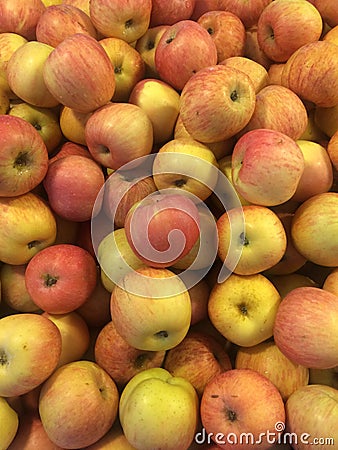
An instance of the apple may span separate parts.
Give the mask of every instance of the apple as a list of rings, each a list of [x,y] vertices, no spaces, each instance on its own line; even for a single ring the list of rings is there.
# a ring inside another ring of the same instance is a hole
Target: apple
[[[53,47],[41,42],[33,41],[29,41],[18,48],[12,55],[7,64],[7,78],[9,86],[16,96],[22,100],[35,106],[46,108],[56,107],[59,103],[59,99],[55,98],[48,88],[44,79],[43,74],[45,63],[53,50]]]
[[[0,7],[0,33],[7,32],[15,33],[21,35],[28,40],[35,40],[35,32],[37,23],[40,17],[46,8],[44,4],[41,0],[27,0],[22,4],[21,0],[2,0]]]
[[[0,143],[1,147],[0,166],[0,197],[16,197],[28,193],[42,182],[48,170],[48,152],[45,144],[42,138],[34,126],[22,118],[8,115],[0,115]]]
[[[217,51],[216,46],[212,38],[206,29],[196,22],[192,20],[181,20],[170,26],[162,35],[156,47],[155,56],[155,65],[160,78],[177,90],[181,91],[189,79],[197,72],[203,68],[217,64]]]
[[[281,204],[287,201],[294,195],[305,166],[304,158],[301,150],[297,143],[290,137],[280,131],[262,128],[249,131],[242,135],[236,143],[233,150],[232,157],[232,177],[235,188],[248,202],[266,206],[272,206]]]
[[[50,206],[55,213],[65,219],[78,222],[82,222],[91,219],[95,202],[105,181],[102,169],[97,162],[92,159],[85,156],[75,155],[70,155],[56,160],[49,165],[47,173],[43,181],[43,185],[46,191]]]
[[[338,129],[337,120],[338,122],[338,104],[331,107],[316,107],[314,111],[314,117],[315,123],[326,136],[330,138],[333,136]]]
[[[12,99],[17,97],[11,90],[8,84],[7,73],[7,65],[10,58],[17,48],[18,48],[29,41],[19,34],[15,33],[7,32],[2,32],[0,35],[0,87],[8,97]]]
[[[232,369],[230,358],[224,347],[212,336],[198,331],[189,331],[185,338],[175,347],[167,351],[163,367],[174,376],[182,377],[189,381],[194,387],[199,397],[201,397],[205,387],[210,380],[215,376],[227,370]]]
[[[317,41],[304,45],[294,52],[286,62],[282,74],[282,84],[292,90],[302,99],[313,103],[317,106],[326,107],[330,107],[335,106],[338,102],[338,46],[329,41]]]
[[[317,108],[313,108],[308,111],[308,121],[307,126],[300,139],[316,142],[326,147],[327,145],[328,136],[324,133],[316,122],[316,112]]]
[[[243,56],[232,56],[220,61],[220,64],[240,70],[247,74],[253,83],[256,94],[262,89],[270,83],[268,72],[264,66],[255,61]]]
[[[74,143],[86,146],[85,130],[85,126],[88,119],[92,113],[82,113],[75,110],[66,106],[62,106],[59,117],[59,122],[60,128],[65,138],[70,141]]]
[[[241,132],[241,135],[248,131],[262,128],[275,130],[285,134],[294,140],[299,139],[305,130],[308,122],[308,116],[306,108],[300,98],[291,90],[283,86],[271,84],[261,89],[256,95],[256,100],[255,109],[249,122]]]
[[[97,276],[96,264],[94,258],[85,250],[78,246],[70,244],[57,244],[44,249],[37,253],[28,263],[25,274],[25,279],[27,290],[33,300],[42,310],[52,314],[65,314],[73,311],[84,303],[94,290],[96,284]]]
[[[198,73],[194,74],[184,87],[181,94],[180,116],[185,127],[190,135],[195,139],[204,143],[217,142],[232,137],[244,128],[249,121],[254,111],[255,105],[255,89],[248,75],[239,70],[221,64],[199,70]]]
[[[154,27],[164,25],[172,25],[182,20],[186,20],[190,19],[194,9],[197,0],[188,0],[184,2],[180,0],[175,0],[169,3],[165,0],[152,0],[152,7],[149,27]]]
[[[338,367],[333,367],[335,368],[327,369],[309,369],[309,384],[317,384],[330,386],[336,389],[338,388]]]
[[[152,150],[153,142],[153,130],[151,121],[147,114],[143,109],[136,105],[128,103],[116,103],[110,102],[96,110],[88,119],[85,126],[85,137],[88,148],[94,159],[104,166],[116,170],[128,163],[137,159],[143,156],[149,155]]]
[[[99,40],[99,42],[107,53],[111,62],[112,62],[114,69],[116,86],[114,94],[111,101],[118,102],[127,102],[133,88],[145,75],[145,65],[140,53],[123,39],[110,37]]]
[[[129,345],[120,335],[117,331],[113,321],[109,321],[99,332],[95,342],[94,350],[95,362],[105,370],[114,380],[119,388],[122,389],[134,375],[144,370],[156,367],[161,367],[166,353],[165,350],[153,351],[146,351],[137,349]]]
[[[324,21],[331,27],[338,25],[338,15],[336,7],[336,4],[334,0],[309,0],[318,10],[323,18]]]
[[[162,35],[169,27],[169,25],[160,25],[153,27],[149,27],[145,33],[136,41],[135,48],[139,53],[144,61],[145,67],[145,78],[153,78],[158,79],[159,77],[155,62],[155,56],[156,48],[160,39]]]
[[[86,157],[90,159],[92,159],[91,155],[86,147],[82,145],[69,141],[65,141],[59,148],[58,151],[54,155],[50,157],[49,161],[49,165],[50,165],[55,161],[70,155],[74,155]]]
[[[284,401],[285,402],[294,391],[303,386],[308,384],[309,380],[309,369],[291,361],[281,352],[276,344],[272,341],[266,341],[249,348],[241,347],[236,351],[235,369],[251,369],[256,371],[267,377],[278,389]]]
[[[287,245],[287,236],[283,224],[275,212],[266,207],[258,205],[245,205],[239,208],[234,208],[222,214],[217,220],[218,242],[218,255],[223,262],[225,262],[233,239],[238,243],[238,250],[242,252],[236,265],[233,269],[233,273],[241,275],[251,275],[259,273],[271,268],[281,260],[285,253]],[[244,230],[234,230],[232,225],[239,215],[243,215],[244,226]]]
[[[58,362],[61,352],[61,335],[56,325],[41,315],[33,313],[18,313],[4,317],[0,319],[0,349],[1,360],[0,370],[2,374],[0,384],[0,397],[12,397],[25,394],[37,387],[47,379],[54,371]]]
[[[183,378],[173,376],[166,370],[162,368],[153,368],[144,370],[133,377],[124,388],[120,396],[119,409],[119,417],[123,431],[127,439],[134,447],[149,450],[156,448],[164,448],[168,450],[186,450],[192,442],[197,427],[199,404],[197,394],[190,382]]]
[[[337,233],[337,214],[338,194],[335,192],[324,192],[326,193],[317,194],[304,201],[297,209],[292,222],[291,231],[292,240],[295,247],[306,259],[316,264],[327,267],[333,267],[338,266],[338,249],[335,237]]]
[[[113,425],[111,429],[100,439],[95,443],[87,447],[86,446],[86,450],[108,450],[111,448],[118,450],[135,450],[135,447],[132,446],[124,435],[120,422],[116,420]]]
[[[108,0],[91,0],[89,6],[90,17],[96,29],[105,37],[114,37],[122,39],[129,43],[133,42],[140,38],[147,30],[149,26],[152,6],[152,0],[123,0],[113,3]]]
[[[64,39],[50,54],[46,60],[43,69],[43,76],[45,84],[52,95],[62,104],[80,112],[87,113],[91,112],[104,105],[111,100],[115,90],[115,78],[114,69],[107,54],[99,43],[95,38],[79,33],[77,33]],[[82,95],[85,91],[88,95]]]
[[[278,309],[274,325],[274,336],[275,342],[284,355],[292,361],[309,368],[325,369],[334,367],[338,365],[337,341],[335,330],[335,319],[338,315],[338,310],[337,295],[317,287],[298,287],[289,292],[283,299]]]
[[[285,63],[272,63],[268,69],[269,79],[269,84],[282,85],[282,72],[284,68]]]
[[[206,434],[221,448],[226,447],[230,444],[236,450],[254,448],[258,446],[266,450],[271,448],[271,437],[277,440],[278,430],[279,425],[284,426],[285,418],[284,404],[281,395],[276,387],[267,377],[252,369],[232,369],[215,376],[207,385],[203,393],[200,406],[201,420]],[[203,433],[195,437],[200,441],[203,437]]]
[[[13,197],[0,197],[0,262],[16,265],[26,264],[37,252],[53,244],[56,238],[56,220],[48,204],[41,197],[31,192],[19,196]]]
[[[129,344],[137,349],[152,351],[167,350],[181,342],[187,333],[191,322],[191,302],[187,288],[181,279],[168,269],[144,267],[126,274],[122,280],[122,286],[115,286],[111,299],[111,312],[112,320],[117,331]]]
[[[325,41],[327,41],[325,40],[335,43],[337,46],[338,44],[338,24],[328,30],[325,34],[322,39]]]
[[[72,5],[66,4],[58,4],[56,5],[51,5],[43,12],[38,21],[36,28],[36,40],[49,45],[55,48],[59,44],[67,37],[77,33],[85,34],[97,39],[97,31],[92,22],[86,13],[80,9]]]
[[[1,422],[0,431],[0,440],[2,448],[6,449],[10,446],[14,439],[17,433],[19,426],[19,420],[17,412],[13,409],[5,398],[0,397],[0,424]]]
[[[329,386],[318,385],[310,385],[300,388],[291,395],[286,403],[285,408],[287,417],[286,428],[286,432],[291,436],[299,436],[297,447],[300,450],[306,450],[310,445],[314,448],[327,448],[334,446],[334,442],[337,442],[338,436],[336,424],[337,416],[337,390]],[[315,414],[309,414],[307,413],[315,408]]]
[[[231,274],[226,280],[221,283],[215,284],[211,291],[208,304],[208,312],[211,322],[218,331],[227,339],[234,344],[245,347],[251,347],[272,337],[275,319],[281,298],[279,293],[271,281],[262,274],[246,275]]]
[[[197,22],[206,29],[211,36],[216,46],[217,52],[217,61],[218,63],[230,57],[239,56],[243,56],[244,52],[246,37],[246,33],[244,25],[238,16],[228,11],[209,11],[200,16]]]
[[[282,299],[286,296],[289,292],[298,287],[319,287],[318,283],[313,280],[308,276],[300,273],[294,272],[289,274],[281,275],[272,275],[268,274],[269,279],[274,285],[280,294]]]
[[[322,18],[318,10],[310,2],[301,0],[276,0],[269,3],[264,9],[259,17],[257,25],[257,36],[259,45],[265,54],[272,60],[276,62],[286,62],[293,53],[299,48],[306,44],[318,41],[321,37],[323,26]]]
[[[334,268],[326,277],[322,286],[323,289],[332,293],[338,296],[338,268]]]
[[[90,0],[57,0],[58,3],[64,4],[68,4],[78,8],[85,12],[90,18],[90,15],[89,6]]]
[[[111,378],[102,368],[92,361],[78,360],[59,367],[42,386],[39,401],[39,413],[44,428],[50,440],[61,448],[82,448],[96,442],[108,432],[116,419],[118,411],[119,394],[115,383]],[[93,420],[93,416],[99,418],[99,420]]]
[[[191,303],[191,325],[194,325],[198,323],[207,318],[208,312],[208,303],[210,292],[210,288],[205,278],[203,278],[193,286],[188,289],[189,294]]]
[[[273,62],[264,52],[261,48],[258,42],[257,29],[257,25],[252,26],[246,29],[246,39],[244,52],[244,56],[255,61],[263,66],[268,71]]]
[[[43,108],[37,107],[25,102],[12,105],[8,112],[9,115],[21,118],[32,124],[39,133],[45,144],[49,155],[55,151],[61,142],[62,138],[62,134],[59,122],[58,114],[50,108]]]
[[[327,151],[334,168],[337,172],[338,168],[338,129],[337,131],[330,139],[327,146]]]
[[[0,87],[0,114],[2,115],[7,114],[10,108],[10,101],[8,93],[7,93],[3,87]]]

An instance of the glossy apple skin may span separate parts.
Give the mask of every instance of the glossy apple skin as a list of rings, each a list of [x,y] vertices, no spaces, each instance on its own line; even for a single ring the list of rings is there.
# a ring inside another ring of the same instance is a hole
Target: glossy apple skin
[[[337,295],[317,287],[301,287],[291,290],[283,299],[277,313],[274,328],[274,339],[276,344],[282,352],[292,361],[309,368],[322,369],[332,368],[338,365],[337,344],[337,338],[335,332],[335,321],[338,315],[338,310]]]
[[[21,35],[28,40],[34,40],[36,36],[35,32],[37,23],[42,14],[46,8],[41,0],[28,0],[23,3],[19,0],[4,0],[0,6],[0,33],[7,32],[17,33],[17,34]]]

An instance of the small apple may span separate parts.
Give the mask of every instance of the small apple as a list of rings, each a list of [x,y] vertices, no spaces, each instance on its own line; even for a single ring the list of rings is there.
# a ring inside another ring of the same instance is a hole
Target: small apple
[[[69,107],[63,106],[60,111],[59,120],[59,124],[62,132],[65,138],[74,143],[79,144],[85,146],[87,145],[85,135],[85,126],[88,119],[92,113],[82,113],[75,110]]]
[[[2,448],[6,449],[10,446],[14,439],[18,431],[19,425],[19,420],[17,412],[13,409],[5,398],[0,397],[0,440]]]

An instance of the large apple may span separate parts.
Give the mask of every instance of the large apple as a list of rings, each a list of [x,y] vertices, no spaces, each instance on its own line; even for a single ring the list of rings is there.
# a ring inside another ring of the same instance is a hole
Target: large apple
[[[151,450],[155,448],[164,448],[168,450],[186,450],[192,442],[197,428],[199,403],[196,392],[190,382],[183,378],[173,376],[166,370],[162,368],[154,368],[145,370],[135,375],[127,384],[121,394],[119,405],[119,416],[123,431],[127,439],[133,446],[147,450]]]
[[[195,139],[204,143],[218,142],[224,140],[233,136],[244,128],[249,121],[254,111],[255,105],[255,89],[251,80],[245,73],[234,68],[223,65],[215,65],[200,70],[189,79],[181,93],[181,97],[180,116],[185,127],[190,135]]]
[[[338,316],[338,304],[336,295],[318,287],[299,287],[290,291],[283,299],[278,309],[274,325],[274,337],[276,344],[282,352],[292,361],[309,368],[325,369],[334,367],[338,365],[337,339],[335,331],[335,321]]]
[[[7,449],[13,441],[17,433],[19,426],[19,418],[17,412],[13,409],[5,398],[0,397],[0,440],[2,448]]]
[[[25,394],[37,387],[47,379],[56,368],[61,352],[61,335],[56,325],[41,315],[33,313],[19,313],[3,317],[0,321],[0,371],[1,375],[0,380],[0,397],[12,397]]]
[[[7,32],[15,33],[21,35],[28,40],[34,40],[36,36],[35,34],[37,22],[46,8],[44,4],[41,0],[26,0],[23,4],[21,0],[2,0],[0,7],[0,33]]]

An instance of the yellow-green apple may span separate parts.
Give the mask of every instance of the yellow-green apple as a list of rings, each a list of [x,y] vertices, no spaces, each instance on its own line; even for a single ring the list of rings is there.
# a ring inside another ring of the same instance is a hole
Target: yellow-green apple
[[[314,110],[314,119],[316,124],[325,135],[330,138],[338,131],[338,104],[331,107],[321,107],[317,106]]]
[[[46,8],[41,0],[27,0],[23,3],[19,0],[2,0],[0,7],[0,33],[7,32],[16,33],[22,36],[28,40],[35,40],[35,32],[37,23],[41,15]]]
[[[241,275],[231,274],[226,280],[221,283],[215,284],[211,291],[208,304],[208,312],[210,320],[216,329],[227,339],[234,344],[245,347],[251,347],[272,337],[275,319],[281,298],[279,293],[273,284],[268,278],[261,274],[247,275]]]
[[[122,0],[117,3],[113,3],[106,0],[91,0],[89,7],[90,17],[96,29],[105,37],[114,37],[122,39],[129,43],[133,42],[140,38],[149,28],[152,5],[152,0]]]
[[[309,380],[309,369],[291,361],[281,352],[276,344],[270,340],[261,343],[249,348],[243,347],[239,347],[236,353],[235,369],[251,369],[256,371],[267,377],[278,389],[284,401],[284,403],[294,391],[300,387],[308,384]]]
[[[89,6],[90,0],[57,0],[58,2],[59,3],[64,4],[68,4],[76,7],[80,9],[85,12],[89,17],[90,15]]]
[[[91,158],[79,155],[68,155],[54,161],[49,165],[47,173],[43,181],[43,185],[47,194],[50,206],[55,213],[65,219],[77,222],[83,222],[91,219],[95,202],[104,184],[105,179],[102,169],[98,163]]]
[[[327,151],[335,170],[337,171],[338,169],[338,129],[330,139],[327,146]]]
[[[323,289],[332,293],[333,293],[338,296],[338,268],[334,268],[326,277],[322,286]]]
[[[0,164],[0,197],[15,197],[29,192],[40,184],[46,175],[48,168],[48,152],[45,144],[39,132],[35,129],[33,125],[22,118],[13,116],[7,114],[0,116],[0,143],[1,147]]]
[[[161,80],[148,78],[140,81],[135,85],[129,96],[129,103],[135,104],[142,108],[148,115],[152,123],[153,129],[153,140],[155,144],[162,144],[172,139],[177,118],[179,114],[180,104],[180,96],[174,88]]]
[[[156,48],[160,39],[162,35],[169,27],[169,25],[160,25],[155,27],[149,27],[145,33],[136,41],[135,48],[139,53],[144,61],[145,67],[145,77],[158,79],[159,77],[156,67],[155,62],[155,54]]]
[[[20,102],[22,103],[13,104],[8,112],[9,115],[21,118],[32,124],[39,133],[45,144],[49,154],[53,153],[61,142],[62,138],[62,134],[59,122],[59,116],[52,108],[43,108],[37,107],[25,102]]]
[[[211,289],[210,288],[205,278],[203,278],[193,286],[188,289],[189,294],[191,303],[191,325],[194,325],[199,322],[207,318],[208,312],[208,308],[207,306]]]
[[[197,0],[188,0],[183,2],[180,0],[175,0],[168,2],[165,0],[152,0],[152,7],[149,27],[153,27],[163,25],[172,25],[178,22],[178,21],[190,19],[194,9]]]
[[[10,444],[12,443],[18,431],[19,425],[19,420],[18,413],[13,409],[5,398],[0,397],[0,436],[1,448],[5,449],[9,448]]]
[[[325,41],[329,41],[335,43],[337,46],[338,44],[338,24],[328,30],[325,34],[322,39]]]
[[[318,9],[313,6],[310,2],[302,0],[276,0],[269,3],[262,12],[258,20],[257,27],[257,36],[259,45],[266,55],[272,60],[276,62],[286,62],[295,51],[302,46],[309,43],[318,41],[321,37],[323,25],[323,21]]]
[[[17,48],[24,44],[28,42],[28,40],[19,34],[15,33],[7,32],[9,33],[3,32],[0,35],[0,87],[8,97],[12,99],[17,97],[11,90],[8,84],[7,73],[7,64],[10,58]]]
[[[329,41],[317,41],[304,45],[294,52],[286,62],[282,72],[282,84],[292,90],[302,99],[313,103],[317,106],[326,107],[331,107],[337,105],[338,101],[338,46]]]
[[[149,450],[156,448],[164,448],[168,450],[186,450],[192,442],[197,428],[199,403],[196,391],[189,381],[181,377],[172,376],[168,371],[162,368],[154,368],[145,370],[137,374],[130,380],[121,393],[119,405],[119,416],[123,431],[127,439],[134,447]]]
[[[28,263],[25,274],[25,281],[28,292],[33,300],[42,310],[52,314],[64,314],[73,311],[84,303],[92,293],[95,287],[97,278],[97,272],[95,260],[87,251],[76,245],[70,244],[55,244],[44,249],[37,253]]]
[[[0,323],[0,362],[0,396],[7,397],[11,397],[25,394],[37,387],[42,383],[52,374],[56,367],[61,353],[61,335],[56,325],[41,315],[34,313],[17,313],[1,318]]]
[[[155,156],[153,164],[153,177],[155,184],[159,190],[171,188],[179,188],[197,197],[203,201],[207,199],[211,194],[217,183],[219,174],[217,161],[213,152],[205,145],[191,138],[178,138],[173,139],[162,145]]]
[[[183,281],[170,270],[164,269],[144,267],[129,273],[122,278],[122,286],[115,286],[111,298],[111,310],[112,320],[118,333],[132,346],[138,349],[151,351],[166,350],[175,346],[182,341],[188,331],[191,320],[191,303],[189,293]]]
[[[333,169],[330,157],[325,147],[318,143],[312,141],[302,140],[297,140],[297,143],[303,154],[305,165],[303,173],[300,179],[296,190],[292,198],[300,203],[317,194],[328,192],[331,188],[333,184]]]
[[[46,60],[43,69],[43,76],[45,84],[52,95],[62,104],[80,112],[87,113],[91,112],[104,105],[111,100],[115,90],[115,78],[114,69],[110,60],[106,52],[95,38],[79,33],[77,33],[64,39],[50,54]],[[86,95],[82,94],[86,91]]]
[[[12,197],[0,197],[0,261],[10,264],[19,265],[27,263],[35,254],[44,248],[54,243],[56,236],[56,220],[48,204],[40,197],[31,192],[20,196]]]
[[[7,114],[10,108],[10,104],[11,104],[8,93],[6,92],[4,87],[0,87],[0,114],[2,115]]]
[[[248,123],[254,111],[256,94],[253,83],[249,77],[243,71],[221,64],[199,70],[198,73],[194,74],[184,87],[181,94],[180,116],[185,127],[190,135],[195,139],[204,143],[218,142],[230,138],[242,130]]]
[[[337,336],[335,332],[335,322],[338,316],[338,304],[336,295],[318,287],[299,287],[290,291],[283,299],[278,309],[274,325],[274,339],[276,344],[282,352],[292,361],[309,368],[325,369],[334,367],[338,365]]]
[[[76,312],[73,311],[65,314],[52,314],[45,312],[41,314],[52,321],[60,331],[62,342],[61,354],[57,366],[59,367],[68,363],[82,359],[89,347],[90,339],[89,329],[84,319]]]
[[[127,102],[131,92],[136,83],[145,77],[145,64],[139,52],[131,45],[121,38],[109,37],[99,40],[99,42],[107,53],[114,68],[116,86],[114,94],[111,101],[118,102]]]
[[[338,25],[338,14],[335,1],[333,0],[309,0],[318,10],[323,18],[324,21],[331,27]]]
[[[64,137],[70,141],[81,145],[86,146],[85,131],[85,125],[88,119],[92,113],[82,113],[75,110],[69,107],[63,106],[60,111],[59,120],[59,124]]]
[[[123,388],[134,375],[144,370],[156,367],[161,367],[163,363],[166,352],[164,350],[152,351],[146,351],[137,349],[126,342],[117,331],[112,320],[100,330],[96,339],[94,349],[95,362],[103,368],[114,380],[119,388]]]
[[[119,394],[115,383],[109,375],[102,368],[92,361],[80,360],[59,367],[42,386],[39,401],[39,413],[44,428],[51,441],[62,448],[83,448],[96,442],[108,432],[116,419],[118,411]]]
[[[153,130],[151,121],[146,112],[138,106],[130,103],[110,102],[96,110],[88,119],[85,126],[85,137],[87,145],[94,159],[104,166],[116,170],[124,165],[141,157],[150,154],[153,146]]]
[[[35,106],[47,108],[51,108],[57,106],[59,102],[50,91],[46,84],[43,76],[44,66],[49,56],[54,49],[50,46],[41,42],[33,41],[29,41],[18,48],[12,55],[7,64],[6,72],[9,86],[13,93],[22,100]]]
[[[25,283],[25,276],[26,264],[17,265],[5,264],[4,262],[0,268],[1,294],[1,300],[5,302],[14,310],[20,312],[36,312],[40,309],[33,301],[28,293]]]
[[[304,450],[309,448],[322,449],[333,447],[338,438],[337,420],[338,414],[338,390],[331,387],[318,384],[305,386],[296,390],[289,398],[285,405],[285,410],[287,418],[286,425],[286,432],[291,436],[297,436],[301,438],[296,445],[299,450]],[[309,415],[308,411],[316,411]]]
[[[304,275],[300,273],[296,272],[282,275],[268,275],[270,280],[274,285],[280,294],[282,299],[292,290],[298,287],[319,287],[318,283],[317,283],[312,279],[308,276]]]
[[[277,439],[278,433],[276,428],[278,424],[284,425],[285,419],[285,411],[283,399],[277,388],[267,377],[252,369],[233,369],[215,376],[206,386],[202,396],[200,407],[201,420],[203,427],[203,432],[195,437],[201,440],[204,434],[210,435],[213,441],[221,448],[226,448],[230,444],[235,450],[253,449],[259,447],[265,450],[271,449],[271,435]]]
[[[246,33],[244,25],[238,16],[228,11],[208,11],[198,18],[197,22],[208,31],[214,42],[217,50],[217,61],[218,63],[230,57],[239,56],[243,56],[246,38]]]
[[[260,64],[268,70],[273,62],[263,51],[259,45],[258,41],[257,32],[257,25],[255,25],[246,29],[246,39],[244,52],[244,56],[254,60],[255,61]]]
[[[256,95],[256,100],[255,109],[249,122],[240,134],[243,134],[248,131],[263,128],[275,130],[281,132],[295,140],[300,138],[307,125],[308,119],[307,111],[301,99],[291,90],[283,86],[270,84],[259,91]]]
[[[67,37],[77,33],[85,34],[97,39],[97,31],[92,22],[86,13],[80,9],[72,5],[66,4],[59,4],[57,5],[51,5],[43,12],[38,21],[36,28],[36,40],[49,45],[55,48],[60,43]]]
[[[199,397],[201,397],[205,387],[212,378],[224,371],[232,369],[230,358],[224,347],[211,335],[202,332],[194,331],[189,331],[185,338],[175,347],[167,351],[163,367],[174,376],[182,377],[189,381],[194,387]]]
[[[171,192],[167,193],[164,190],[163,193],[156,192],[133,205],[127,213],[124,226],[128,242],[138,258],[144,262],[144,264],[153,267],[169,267],[188,254],[200,236],[200,224],[199,211],[194,201],[182,191]]]
[[[216,46],[212,38],[206,29],[196,22],[192,20],[181,20],[170,26],[162,35],[156,47],[155,54],[155,65],[160,78],[180,92],[192,75],[203,68],[217,64],[217,51]],[[185,51],[189,47],[189,52]],[[179,66],[180,70],[176,70]]]
[[[291,227],[291,234],[294,246],[306,259],[316,264],[328,267],[333,267],[338,266],[338,244],[336,240],[338,229],[338,223],[337,219],[338,209],[338,193],[334,192],[326,192],[321,194],[317,194],[304,201],[296,210],[293,219]]]
[[[333,368],[327,369],[309,369],[309,384],[317,384],[330,386],[336,389],[338,389],[338,366]]]
[[[245,198],[248,202],[266,206],[272,206],[284,203],[290,199],[295,192],[305,166],[304,158],[301,150],[297,143],[290,137],[280,131],[269,129],[260,128],[254,130],[248,131],[239,138],[234,147],[232,155],[232,175],[233,181],[236,191]]]
[[[238,261],[232,272],[241,275],[251,275],[259,273],[272,267],[279,262],[285,253],[287,244],[287,238],[284,226],[277,214],[267,207],[258,205],[245,205],[238,208],[233,208],[221,215],[217,221],[218,243],[218,255],[223,262],[225,262],[233,239],[237,241],[241,251]],[[232,224],[241,215],[243,215],[244,226],[244,230],[234,230]]]
[[[233,57],[228,57],[219,63],[242,71],[248,75],[253,83],[256,94],[263,88],[269,84],[269,76],[268,72],[264,66],[253,60],[243,56],[231,56]]]

